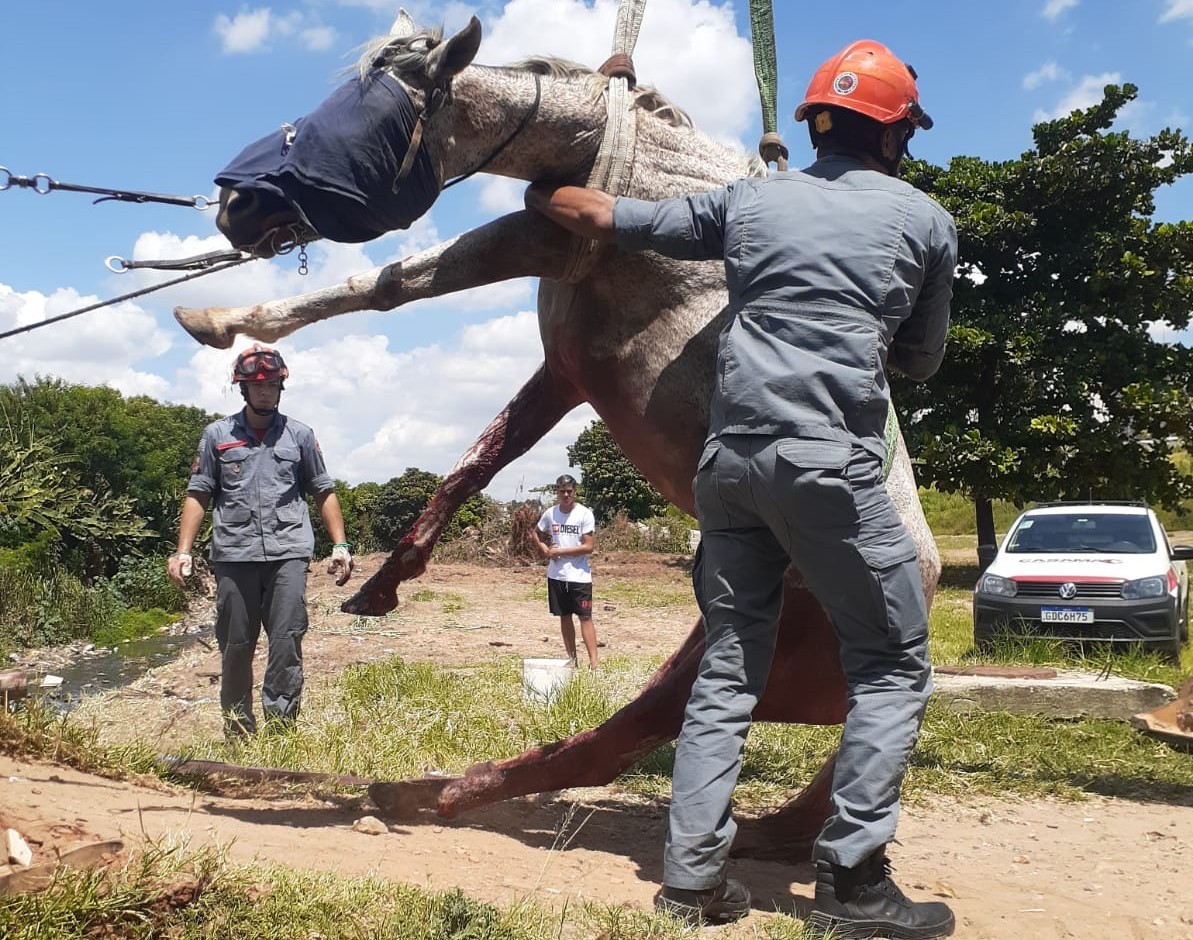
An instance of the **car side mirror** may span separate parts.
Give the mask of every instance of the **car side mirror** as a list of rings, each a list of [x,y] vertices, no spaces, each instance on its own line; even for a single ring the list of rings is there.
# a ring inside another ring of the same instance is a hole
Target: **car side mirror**
[[[1193,546],[1185,545],[1174,545],[1172,549],[1171,557],[1175,560],[1193,560]]]

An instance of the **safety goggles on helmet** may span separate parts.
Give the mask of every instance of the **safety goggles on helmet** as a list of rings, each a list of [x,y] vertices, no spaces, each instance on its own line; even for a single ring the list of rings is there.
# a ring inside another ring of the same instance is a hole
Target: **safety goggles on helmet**
[[[804,100],[795,111],[795,119],[802,122],[817,105],[837,107],[853,111],[884,124],[907,120],[914,128],[929,130],[934,122],[920,105],[915,70],[895,56],[885,45],[869,40],[861,40],[851,44],[820,66],[809,84]]]
[[[233,384],[248,382],[267,381],[275,379],[284,380],[288,377],[288,370],[280,353],[271,348],[256,344],[240,353],[235,362],[232,377]]]

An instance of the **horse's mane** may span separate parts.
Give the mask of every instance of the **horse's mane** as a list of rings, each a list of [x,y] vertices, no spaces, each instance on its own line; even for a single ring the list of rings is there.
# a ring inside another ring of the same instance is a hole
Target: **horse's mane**
[[[591,68],[557,57],[542,56],[530,58],[510,64],[505,68],[567,80],[586,80],[591,82],[594,98],[599,97],[606,89],[609,79]],[[634,106],[651,114],[673,127],[692,128],[692,122],[688,114],[651,86],[637,86],[634,90]]]
[[[442,42],[443,28],[423,28],[408,36],[380,36],[365,44],[357,65],[346,71],[358,73],[363,80],[372,69],[381,68],[397,77],[406,72],[419,69],[430,50]],[[608,78],[592,69],[562,58],[547,56],[536,56],[512,63],[502,68],[570,81],[586,82],[593,100],[603,95],[608,83]],[[639,86],[634,89],[634,105],[672,127],[693,128],[692,122],[688,114],[651,86]]]

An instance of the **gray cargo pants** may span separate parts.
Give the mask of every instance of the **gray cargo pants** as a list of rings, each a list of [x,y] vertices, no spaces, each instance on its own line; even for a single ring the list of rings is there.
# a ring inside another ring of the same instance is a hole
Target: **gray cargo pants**
[[[222,657],[221,707],[228,732],[256,732],[256,719],[253,713],[253,659],[262,626],[268,638],[268,656],[262,684],[262,709],[265,717],[292,720],[298,717],[303,687],[302,639],[308,626],[305,592],[309,560],[304,558],[264,562],[229,562],[212,564],[217,581],[216,637]]]
[[[914,547],[884,487],[879,458],[845,442],[726,434],[706,447],[693,485],[704,551],[695,586],[706,616],[706,650],[688,702],[676,753],[669,827],[664,856],[664,884],[702,891],[720,882],[736,828],[732,818],[732,801],[752,712],[765,687],[772,660],[783,593],[782,576],[790,558],[828,614],[838,638],[848,690],[848,710],[833,781],[832,812],[817,841],[814,856],[850,868],[895,836],[902,780],[931,689],[926,610]]]

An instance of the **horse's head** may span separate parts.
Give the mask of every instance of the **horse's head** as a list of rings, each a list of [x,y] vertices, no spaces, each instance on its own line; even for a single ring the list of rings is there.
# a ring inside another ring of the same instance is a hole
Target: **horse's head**
[[[335,90],[316,110],[248,146],[215,179],[221,187],[217,225],[233,246],[267,258],[319,236],[342,242],[366,242],[394,229],[405,229],[428,210],[437,197],[443,181],[432,154],[421,144],[425,121],[451,97],[452,79],[472,62],[480,45],[481,25],[474,16],[460,32],[444,41],[441,30],[419,30],[403,9],[389,34],[369,44],[356,76]]]

